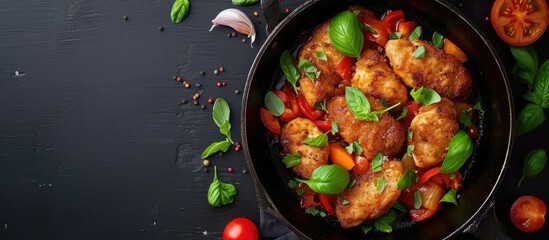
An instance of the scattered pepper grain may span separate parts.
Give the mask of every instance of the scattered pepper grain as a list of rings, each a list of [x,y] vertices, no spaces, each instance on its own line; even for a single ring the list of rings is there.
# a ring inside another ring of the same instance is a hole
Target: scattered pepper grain
[[[176,79],[175,80],[179,82],[183,81],[182,80],[182,77],[180,76],[176,76]]]
[[[221,83],[221,86],[225,87],[226,85],[227,87],[227,83],[225,81]]]
[[[188,83],[184,83],[184,87],[186,88],[190,88],[190,84]]]
[[[245,174],[247,173],[247,170],[246,169],[242,169],[242,173]]]
[[[259,17],[259,14],[256,10],[255,12],[254,10],[253,15],[257,17],[258,15]]]
[[[195,87],[198,87],[196,88],[201,87],[201,84],[199,83],[195,83]]]
[[[204,159],[206,160],[203,160],[203,164],[206,168],[207,167],[210,165],[210,161],[208,159]]]
[[[123,19],[124,21],[128,21],[129,20],[128,16],[124,16]]]
[[[164,31],[164,27],[163,26],[159,26],[158,30],[159,28],[159,31],[163,32],[161,31]]]
[[[200,105],[199,104],[199,103],[196,99],[194,102],[195,107],[196,106]]]
[[[232,37],[236,37],[237,35],[237,33],[233,31],[231,34]]]
[[[246,43],[246,39],[244,37],[241,41],[244,43]]]
[[[212,72],[216,75],[220,74],[219,73],[219,70],[217,69],[216,69]]]
[[[200,71],[199,73],[201,76],[205,76],[205,72],[204,71]]]
[[[240,94],[240,90],[236,89],[234,92],[234,94],[239,95]]]
[[[224,67],[219,67],[219,72],[225,72],[225,71]]]
[[[228,169],[229,174],[230,173],[234,172],[233,171],[233,170],[230,166]]]
[[[204,109],[205,111],[206,107],[205,105],[201,105],[200,107],[203,111]]]

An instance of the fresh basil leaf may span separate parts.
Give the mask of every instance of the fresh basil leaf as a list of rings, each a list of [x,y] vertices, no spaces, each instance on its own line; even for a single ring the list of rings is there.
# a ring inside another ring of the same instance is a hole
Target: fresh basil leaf
[[[456,191],[454,189],[450,189],[440,200],[439,202],[446,202],[454,204],[456,206],[458,206],[456,194]]]
[[[305,189],[299,189],[296,193],[298,197],[302,197],[305,193]]]
[[[383,174],[382,176],[374,180],[374,186],[376,186],[377,190],[378,193],[382,193],[386,186],[387,186],[387,182],[385,180]]]
[[[378,172],[382,171],[383,155],[381,153],[377,153],[375,157],[373,159],[371,163],[371,169],[372,173]]]
[[[364,116],[370,113],[370,104],[364,93],[358,89],[353,87],[346,87],[345,90],[345,96],[348,108],[354,114],[355,118],[359,119],[360,120],[364,120]]]
[[[290,168],[298,165],[301,164],[301,155],[297,154],[287,154],[283,159],[283,163],[285,164],[286,168]]]
[[[409,139],[413,139],[413,130],[412,129],[408,129],[407,134],[407,135]]]
[[[227,139],[231,144],[234,143],[231,137],[231,125],[229,121],[226,121],[220,128],[220,132],[224,135],[225,135]]]
[[[250,5],[254,4],[259,2],[259,0],[232,0],[232,4],[235,6]]]
[[[373,226],[371,225],[365,225],[367,226],[362,226],[361,229],[364,234],[368,234],[373,228]]]
[[[474,111],[475,110],[480,110],[478,111],[482,110],[481,103],[480,102],[476,102],[473,106]]]
[[[519,114],[516,120],[515,131],[515,135],[518,136],[522,135],[535,129],[541,125],[545,121],[545,117],[543,109],[541,106],[530,103],[529,102]]]
[[[416,26],[410,35],[409,34],[408,40],[412,40],[419,39],[421,37],[422,33],[422,28],[421,26],[417,26],[417,28]]]
[[[393,204],[392,208],[400,211],[401,212],[408,212],[408,210],[400,201],[396,201],[395,204]]]
[[[442,48],[444,43],[444,36],[439,33],[435,31],[433,34],[432,39],[433,45],[437,48]]]
[[[410,94],[414,100],[415,101],[420,104],[425,105],[429,105],[440,102],[441,101],[441,97],[440,96],[437,92],[432,89],[423,87],[418,88],[420,89],[413,88],[410,92]]]
[[[314,107],[317,109],[319,109],[323,111],[327,111],[326,104],[326,99],[325,99],[321,102],[319,102],[315,103]]]
[[[401,190],[411,187],[415,182],[416,176],[415,172],[409,169],[407,169],[404,175],[400,178],[398,183],[397,185],[400,191]]]
[[[336,164],[330,165],[325,165],[318,167],[314,170],[310,179],[306,180],[295,179],[298,181],[307,184],[314,192],[324,194],[338,194],[344,191],[347,187],[350,181],[350,176],[348,171],[344,168]]]
[[[217,98],[215,101],[213,108],[213,114],[212,112],[213,119],[217,126],[220,127],[227,122],[231,121],[230,120],[230,108],[227,102],[227,101],[222,98]]]
[[[339,132],[337,124],[335,122],[331,122],[331,128],[330,132],[334,135]]]
[[[377,220],[373,222],[373,225],[375,229],[381,232],[390,233],[392,232],[392,228],[387,222],[383,221],[381,221]]]
[[[214,169],[214,178],[212,182],[209,187],[207,196],[208,202],[211,206],[215,207],[219,207],[233,203],[234,197],[237,193],[236,187],[234,185],[222,182],[218,179],[216,166]]]
[[[304,71],[307,76],[308,77],[313,81],[320,76],[321,73],[309,60],[303,59],[299,62],[298,67],[298,68]]]
[[[444,174],[450,174],[455,172],[461,168],[465,162],[471,155],[473,151],[473,144],[468,134],[464,130],[459,130],[452,138],[448,147],[448,151],[446,156],[442,164],[440,172]]]
[[[397,121],[402,119],[406,117],[408,114],[408,109],[405,105],[402,109],[401,113],[397,119],[396,119]]]
[[[343,205],[347,205],[351,203],[346,199],[345,198],[342,202]]]
[[[303,141],[303,144],[320,148],[324,147],[328,142],[328,138],[327,134],[323,133],[325,134],[321,134],[314,138],[308,138]]]
[[[319,215],[324,218],[325,217],[328,215],[323,211],[319,211]]]
[[[534,177],[538,175],[544,168],[547,160],[547,156],[545,150],[541,149],[536,149],[531,151],[527,154],[527,155],[524,160],[523,169],[523,174],[520,180],[519,181],[517,188],[519,188],[521,184],[526,177]]]
[[[408,145],[407,148],[406,155],[412,157],[412,154],[414,149],[414,145]]]
[[[530,90],[534,83],[534,78],[536,74],[538,66],[538,57],[535,49],[531,46],[522,47],[518,47],[510,46],[511,52],[516,61],[516,64],[512,71],[514,76],[515,76],[516,80],[527,85]]]
[[[265,104],[267,108],[268,109],[272,112],[273,116],[277,117],[283,114],[285,109],[285,107],[284,103],[280,98],[280,97],[270,90],[265,96],[264,99]]]
[[[296,66],[296,61],[292,55],[290,54],[288,50],[284,50],[280,57],[280,65],[283,72],[288,82],[293,86],[295,91],[297,92],[296,88],[297,88],[296,84],[300,77],[301,77],[301,73],[299,71]]]
[[[460,122],[462,126],[466,128],[470,126],[471,126],[472,123],[470,117],[469,112],[466,110],[465,110],[460,113]]]
[[[310,214],[314,216],[318,215],[320,212],[320,210],[319,210],[314,207],[310,207],[310,208],[305,209],[305,213]]]
[[[426,51],[424,46],[418,46],[414,52],[413,54],[414,58],[418,59],[420,58],[424,58],[425,56]]]
[[[171,19],[173,23],[180,23],[188,14],[190,7],[190,1],[188,0],[175,0],[174,4],[172,5],[171,14],[170,12]]]
[[[359,23],[359,24],[361,27],[361,29],[369,32],[375,34],[376,32],[376,30],[371,26],[367,24],[365,24]]]
[[[332,18],[330,22],[329,29],[329,36],[331,44],[336,48],[336,50],[342,54],[350,57],[359,58],[361,53],[364,39],[359,23],[356,16],[352,13],[348,11],[342,11]]]
[[[524,99],[533,103],[537,105],[542,105],[542,104],[544,100],[542,96],[536,92],[532,91],[531,91],[522,96]]]
[[[371,112],[365,116],[365,120],[372,121],[379,121],[379,115],[380,117],[383,113],[387,112],[401,104],[399,102],[388,108],[386,108],[380,111],[375,111]]]
[[[415,191],[417,192],[414,192],[414,207],[415,209],[419,209],[422,205],[422,199],[421,195],[419,191]]]
[[[351,143],[346,147],[345,147],[348,153],[351,154],[356,153],[357,155],[361,155],[363,150],[359,143],[356,141],[355,141]]]
[[[377,219],[377,220],[382,221],[390,225],[392,225],[397,222],[397,216],[398,218],[396,211],[389,209],[386,214],[383,215],[378,218]]]
[[[391,32],[390,35],[390,39],[392,40],[396,39],[400,39],[402,37],[402,33],[398,32]]]
[[[299,186],[299,182],[294,180],[290,180],[287,185],[288,185],[289,188],[294,189]]]
[[[326,53],[325,53],[321,51],[317,51],[316,53],[316,57],[321,60],[326,61],[327,61],[327,57]]]
[[[231,145],[231,144],[228,140],[228,139],[224,141],[214,142],[205,149],[201,155],[201,158],[204,159],[213,154],[219,151],[226,152]]]
[[[537,93],[541,98],[542,99],[541,106],[544,108],[549,108],[549,60],[547,60],[540,66],[536,74],[534,79],[533,92]]]

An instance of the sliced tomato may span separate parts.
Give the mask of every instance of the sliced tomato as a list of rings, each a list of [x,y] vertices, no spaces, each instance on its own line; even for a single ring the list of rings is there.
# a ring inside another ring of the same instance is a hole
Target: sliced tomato
[[[356,59],[351,57],[345,56],[340,60],[340,61],[337,66],[336,73],[344,80],[350,80],[352,76],[352,68],[354,65],[356,61]]]
[[[281,134],[281,128],[279,120],[273,116],[272,112],[266,108],[262,107],[260,109],[260,117],[263,124],[269,131],[275,134]]]
[[[317,127],[323,132],[327,132],[331,130],[331,121],[327,120],[315,120],[314,122]]]
[[[421,185],[421,186],[418,190],[421,196],[422,202],[422,206],[430,210],[435,210],[438,208],[440,200],[444,195],[445,191],[442,187],[437,184],[430,182],[426,182],[426,183]]]
[[[404,124],[405,129],[409,129],[408,128],[410,125],[415,116],[419,113],[419,109],[420,107],[418,103],[414,101],[409,101],[406,105],[406,107],[408,110],[407,116],[402,119],[403,126]]]
[[[335,211],[333,207],[332,206],[331,199],[329,199],[333,196],[330,196],[322,194],[318,194],[320,202],[322,206],[326,212],[327,213],[333,216],[335,216]]]
[[[549,12],[546,0],[496,0],[493,5],[491,11],[491,22],[494,29],[500,38],[507,43],[514,46],[524,46],[532,43],[542,36],[548,27],[549,17]]]
[[[422,221],[427,219],[433,216],[438,210],[439,209],[435,210],[434,211],[426,208],[414,209],[412,208],[409,212],[409,214],[413,221],[416,222]]]
[[[304,191],[301,197],[301,207],[304,209],[313,207],[317,207],[321,204],[315,199],[316,193],[311,190],[306,184],[300,184],[299,186],[295,188],[296,192]]]
[[[319,117],[323,115],[323,112],[317,109],[314,109],[309,106],[304,96],[300,94],[297,97],[297,103],[300,109],[300,110],[303,114],[303,115],[311,120],[315,120],[319,118]]]
[[[530,195],[525,195],[517,199],[513,204],[510,211],[510,215],[511,221],[515,227],[521,231],[529,233],[537,231],[543,226],[545,222],[546,206],[542,200],[537,197]]]
[[[355,165],[352,170],[354,174],[359,175],[367,173],[370,169],[370,162],[364,157],[359,155],[355,155],[354,159]]]
[[[402,36],[401,35],[401,39],[408,39],[408,38],[416,26],[416,24],[415,22],[407,21],[399,21],[397,25],[398,32],[400,32]]]
[[[370,26],[374,31],[375,32],[372,32],[366,29],[364,34],[366,39],[379,45],[383,47],[385,46],[389,39],[389,36],[390,24],[383,22],[371,17],[366,17],[365,16],[363,24]]]
[[[430,178],[436,175],[441,172],[440,171],[441,167],[439,166],[440,167],[435,167],[427,170],[426,172],[421,175],[417,183],[421,185],[427,182]]]
[[[444,174],[440,173],[435,175],[430,178],[430,181],[446,188],[447,189],[454,189],[455,191],[459,191],[462,186],[463,182],[463,178],[462,174],[458,171],[454,172],[456,173],[448,174]]]
[[[386,23],[390,25],[392,27],[388,30],[391,32],[397,32],[398,30],[398,23],[405,20],[405,18],[404,14],[402,10],[395,10],[397,11],[392,11],[386,14],[381,20],[381,21]]]

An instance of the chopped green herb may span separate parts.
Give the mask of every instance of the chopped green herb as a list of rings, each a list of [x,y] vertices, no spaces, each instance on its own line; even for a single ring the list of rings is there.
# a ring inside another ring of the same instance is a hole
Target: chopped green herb
[[[305,209],[305,213],[310,214],[314,216],[318,215],[320,212],[320,210],[319,210],[314,207],[310,207],[310,208]]]
[[[348,153],[351,154],[355,153],[359,155],[361,155],[363,150],[359,143],[356,141],[355,141],[351,143],[346,147],[345,147]]]
[[[413,54],[415,59],[424,58],[425,56],[425,51],[426,53],[424,46],[418,46],[414,52]]]
[[[399,180],[399,181],[397,185],[400,191],[401,190],[411,187],[415,182],[415,178],[416,176],[415,172],[409,169],[407,169],[405,173]]]
[[[456,194],[456,191],[453,189],[451,189],[443,196],[439,202],[448,202],[454,204],[456,206],[458,206]]]
[[[374,180],[374,184],[377,188],[377,191],[378,193],[382,193],[386,186],[387,186],[387,182],[385,180],[383,174],[382,176]]]
[[[346,199],[344,199],[342,203],[344,205],[348,205],[350,202]]]
[[[409,210],[399,201],[398,201],[391,207],[398,210],[402,212],[406,212]]]
[[[465,110],[460,113],[460,122],[462,126],[466,128],[470,126],[471,126],[471,121],[469,113],[467,110]]]
[[[313,81],[319,77],[321,73],[309,60],[303,59],[299,62],[298,67],[299,69],[303,70],[308,77]]]
[[[408,115],[408,109],[405,105],[402,109],[401,113],[397,119],[395,120],[400,120],[404,118]]]
[[[390,38],[391,40],[396,39],[400,39],[402,35],[400,32],[393,32],[390,34]]]
[[[351,183],[349,184],[348,188],[351,188],[356,185],[356,181],[357,183],[356,179],[352,179]]]
[[[414,192],[414,207],[415,209],[419,209],[422,205],[422,199],[421,195],[419,191],[415,191],[417,192]]]
[[[304,144],[320,148],[324,147],[328,142],[328,138],[326,133],[322,134],[320,134],[320,135],[314,138],[308,138],[303,141],[303,145]]]
[[[324,110],[322,111],[327,111],[326,108],[326,99],[325,99],[321,102],[314,103],[316,104],[313,106],[317,109]]]
[[[412,40],[419,39],[421,37],[422,33],[422,28],[421,26],[417,26],[417,28],[416,26],[410,35],[409,34],[408,40]]]
[[[283,159],[283,163],[285,164],[286,168],[290,168],[298,165],[301,164],[301,155],[297,154],[287,154]]]
[[[414,149],[414,145],[409,145],[408,144],[407,149],[406,155],[411,157],[412,155],[412,153]]]
[[[296,192],[298,197],[302,197],[305,193],[305,190],[304,189],[300,189]]]
[[[444,43],[444,36],[439,33],[435,31],[433,34],[432,39],[433,45],[438,48],[442,48]]]
[[[371,163],[371,170],[373,173],[382,171],[383,155],[381,153],[377,153],[375,157],[373,159]]]
[[[288,185],[288,187],[292,189],[296,188],[299,184],[300,183],[294,180],[290,180],[287,185]]]
[[[326,61],[327,61],[327,56],[324,52],[318,51],[316,53],[316,57],[321,60]]]
[[[331,122],[331,128],[330,132],[334,135],[339,132],[337,124],[335,122]]]

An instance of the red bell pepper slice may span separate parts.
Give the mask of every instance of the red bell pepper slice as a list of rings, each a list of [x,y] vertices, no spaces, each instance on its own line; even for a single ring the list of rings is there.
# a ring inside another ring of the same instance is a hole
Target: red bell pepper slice
[[[323,115],[323,112],[317,109],[312,109],[308,104],[304,96],[300,94],[300,95],[297,96],[297,102],[300,109],[303,114],[308,118],[313,121]]]
[[[322,194],[318,194],[320,202],[322,206],[326,212],[327,213],[333,216],[337,215],[335,213],[334,207],[333,209],[331,202],[329,198],[329,196]]]
[[[317,127],[323,132],[327,132],[331,130],[332,126],[331,125],[331,121],[327,120],[315,120],[314,122]]]
[[[366,29],[364,34],[366,39],[375,43],[383,47],[385,46],[389,39],[389,34],[390,24],[383,22],[371,17],[365,17],[364,20],[364,24],[365,24],[371,27],[374,31],[374,33]]]
[[[400,21],[402,22],[398,22],[397,26],[398,30],[402,35],[401,34],[401,39],[408,39],[409,36],[416,26],[416,24],[415,22],[407,21]]]
[[[410,125],[415,116],[419,113],[419,109],[420,107],[418,103],[414,101],[409,101],[406,105],[406,107],[408,110],[407,116],[402,119],[403,126],[407,129]]]
[[[442,174],[440,173],[431,177],[430,181],[446,188],[447,189],[453,189],[456,191],[460,191],[458,190],[462,187],[463,181],[463,177],[459,171],[454,172],[456,173],[448,174]]]
[[[275,134],[281,134],[281,128],[279,120],[273,116],[272,112],[267,109],[268,108],[260,107],[260,117],[263,124],[269,131]]]
[[[351,57],[345,56],[340,60],[340,61],[337,66],[336,73],[344,80],[350,80],[352,76],[352,68],[354,65],[356,61],[356,59]]]
[[[285,108],[283,114],[278,118],[282,121],[287,122],[301,116],[301,113],[297,104],[297,102],[295,98],[295,91],[294,91],[292,86],[288,84],[286,84],[279,90],[274,90],[273,92],[284,102]],[[290,86],[288,87],[285,86]]]
[[[428,181],[429,181],[430,178],[440,173],[441,166],[440,168],[440,165],[439,167],[435,167],[428,170],[420,176],[418,183],[418,184],[422,185]]]
[[[390,32],[394,32],[398,31],[398,26],[397,28],[398,22],[406,20],[404,14],[402,10],[395,10],[397,11],[392,11],[386,14],[381,20],[383,22],[390,24],[391,28],[389,30]]]

